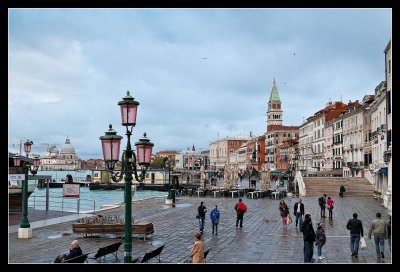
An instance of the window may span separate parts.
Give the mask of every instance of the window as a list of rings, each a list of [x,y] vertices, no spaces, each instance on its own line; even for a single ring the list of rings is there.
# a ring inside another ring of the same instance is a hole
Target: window
[[[391,71],[391,60],[389,60],[388,63],[388,72],[390,75]]]

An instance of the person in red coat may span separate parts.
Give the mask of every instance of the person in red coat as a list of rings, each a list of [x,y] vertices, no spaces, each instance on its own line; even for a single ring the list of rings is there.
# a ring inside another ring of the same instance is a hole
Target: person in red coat
[[[241,198],[240,197],[238,204],[237,202],[234,208],[235,209],[237,214],[236,226],[237,228],[240,221],[240,228],[244,227],[243,226],[243,216],[244,214],[247,210],[247,206],[243,203]]]

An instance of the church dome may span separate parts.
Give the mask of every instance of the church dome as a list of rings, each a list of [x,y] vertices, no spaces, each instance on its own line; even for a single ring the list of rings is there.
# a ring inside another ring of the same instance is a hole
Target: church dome
[[[60,154],[64,154],[69,153],[67,154],[75,153],[75,149],[74,148],[70,143],[70,142],[69,138],[67,138],[65,143],[63,147],[61,148],[60,153]]]

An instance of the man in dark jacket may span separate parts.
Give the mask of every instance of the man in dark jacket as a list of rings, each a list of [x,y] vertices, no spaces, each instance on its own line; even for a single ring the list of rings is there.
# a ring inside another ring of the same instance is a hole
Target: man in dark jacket
[[[55,263],[60,263],[60,262],[68,260],[79,256],[82,255],[82,251],[77,240],[74,240],[71,244],[71,245],[70,249],[69,254],[60,255],[56,258]]]
[[[316,239],[315,238],[315,231],[314,231],[310,214],[306,214],[305,217],[303,229],[304,252],[304,262],[306,263],[315,262],[315,259],[312,258],[313,254],[313,244]]]
[[[297,200],[299,201],[294,204],[294,213],[296,220],[295,218],[296,224],[296,228],[297,228],[299,220],[300,217],[300,221],[302,216],[304,216],[304,205],[301,198],[300,198]]]
[[[199,224],[200,233],[203,234],[205,219],[205,215],[207,211],[206,207],[204,206],[204,202],[201,202],[200,206],[198,208]]]
[[[363,228],[361,220],[357,219],[357,213],[353,213],[353,219],[350,219],[347,224],[346,228],[351,231],[350,232],[350,248],[352,253],[351,256],[358,257],[359,244],[360,240],[360,236],[363,237]]]

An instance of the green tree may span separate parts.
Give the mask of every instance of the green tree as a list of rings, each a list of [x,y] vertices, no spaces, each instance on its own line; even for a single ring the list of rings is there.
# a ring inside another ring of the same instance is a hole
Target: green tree
[[[165,167],[164,158],[165,157],[156,157],[150,165],[151,168],[163,168]]]

